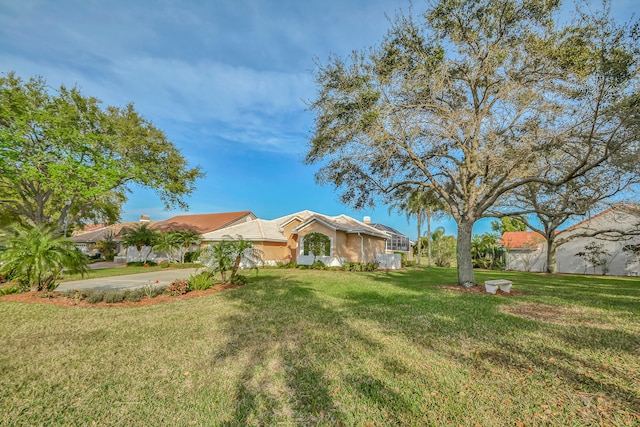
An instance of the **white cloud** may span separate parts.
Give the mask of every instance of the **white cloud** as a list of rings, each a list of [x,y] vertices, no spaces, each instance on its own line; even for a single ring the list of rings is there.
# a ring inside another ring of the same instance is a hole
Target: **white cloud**
[[[152,111],[160,117],[197,122],[212,119],[227,121],[236,120],[245,113],[257,110],[267,115],[303,110],[304,105],[301,99],[307,98],[312,94],[313,84],[311,76],[304,74],[254,70],[246,67],[234,66],[218,62],[206,61],[190,63],[180,60],[146,57],[144,58],[130,58],[111,64],[111,83],[118,92],[128,94],[133,99],[141,100],[138,105],[144,105],[144,111]]]

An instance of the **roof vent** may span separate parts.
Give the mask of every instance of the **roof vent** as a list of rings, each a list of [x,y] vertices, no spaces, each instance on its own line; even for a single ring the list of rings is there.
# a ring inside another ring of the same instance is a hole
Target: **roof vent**
[[[371,222],[371,217],[369,216],[364,216],[363,221],[366,224],[370,224]]]
[[[139,221],[142,222],[150,222],[150,215],[141,215]]]

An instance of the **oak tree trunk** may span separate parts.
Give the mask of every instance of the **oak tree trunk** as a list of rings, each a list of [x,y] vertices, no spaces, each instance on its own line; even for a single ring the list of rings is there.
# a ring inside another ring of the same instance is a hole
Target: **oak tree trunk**
[[[456,258],[457,258],[458,284],[467,288],[475,285],[474,275],[471,254],[471,242],[473,222],[468,220],[463,219],[458,222],[458,234]]]

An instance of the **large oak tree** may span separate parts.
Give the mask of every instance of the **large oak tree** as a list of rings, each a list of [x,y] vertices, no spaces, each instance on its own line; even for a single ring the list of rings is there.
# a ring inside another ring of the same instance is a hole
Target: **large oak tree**
[[[459,284],[470,287],[474,282],[470,246],[473,225],[512,191],[529,183],[560,185],[604,165],[611,154],[633,140],[624,124],[639,107],[632,94],[638,81],[636,32],[615,26],[604,12],[595,16],[581,15],[569,26],[557,27],[553,18],[560,2],[551,0],[483,0],[477,1],[439,0],[420,18],[398,15],[382,43],[366,51],[353,53],[348,59],[332,58],[325,64],[319,64],[316,74],[318,96],[309,104],[317,119],[305,162],[323,164],[315,177],[321,184],[329,183],[341,190],[341,200],[359,209],[372,204],[403,186],[426,186],[434,189],[447,204],[458,227],[457,263]]]
[[[130,185],[135,184],[155,190],[167,207],[186,207],[183,197],[193,192],[195,181],[203,175],[198,167],[190,168],[185,158],[164,133],[143,117],[130,104],[122,108],[110,106],[102,108],[98,99],[84,95],[76,88],[61,87],[53,91],[43,78],[34,78],[24,81],[12,72],[0,78],[0,216],[17,219],[30,225],[57,224],[61,229],[65,220],[71,224],[83,221],[114,221],[118,219]]]

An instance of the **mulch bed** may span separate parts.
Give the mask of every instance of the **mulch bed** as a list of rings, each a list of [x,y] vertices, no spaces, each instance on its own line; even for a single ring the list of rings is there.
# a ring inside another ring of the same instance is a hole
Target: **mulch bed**
[[[129,301],[125,301],[114,303],[101,302],[93,304],[89,303],[85,300],[78,301],[55,292],[29,292],[5,295],[0,297],[0,302],[16,302],[58,305],[64,307],[82,307],[86,308],[99,307],[136,307],[167,303],[173,302],[179,300],[184,300],[209,295],[218,292],[239,287],[242,285],[224,284],[218,284],[211,288],[206,290],[195,290],[179,296],[172,296],[165,294],[150,298],[144,298],[137,302]]]

